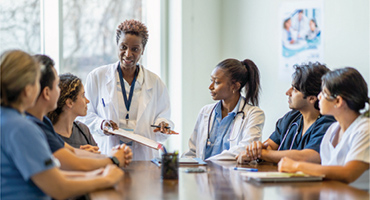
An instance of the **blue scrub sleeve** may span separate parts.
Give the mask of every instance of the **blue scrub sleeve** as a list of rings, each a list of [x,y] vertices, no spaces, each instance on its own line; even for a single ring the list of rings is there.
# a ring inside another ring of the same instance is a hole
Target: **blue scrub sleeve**
[[[34,175],[38,173],[55,167],[55,165],[52,159],[52,154],[50,150],[45,137],[43,133],[36,124],[27,123],[13,129],[14,133],[13,133],[8,137],[9,141],[4,141],[7,147],[8,155],[10,155],[17,168],[20,172],[23,178],[27,181]]]

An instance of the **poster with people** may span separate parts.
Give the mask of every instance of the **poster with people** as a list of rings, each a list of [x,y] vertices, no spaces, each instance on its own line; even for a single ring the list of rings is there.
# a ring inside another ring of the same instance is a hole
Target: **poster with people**
[[[323,0],[317,0],[314,1],[285,2],[281,4],[280,10],[279,25],[280,26],[279,30],[281,37],[279,37],[281,45],[279,49],[279,74],[280,80],[291,80],[290,77],[294,70],[293,65],[298,64],[312,62],[323,62],[324,57],[323,40]]]

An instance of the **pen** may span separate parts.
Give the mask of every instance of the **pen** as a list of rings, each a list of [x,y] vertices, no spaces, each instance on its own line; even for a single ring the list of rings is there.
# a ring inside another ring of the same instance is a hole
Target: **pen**
[[[256,172],[259,170],[255,168],[245,168],[235,167],[234,170],[246,171],[251,172]]]
[[[151,127],[160,128],[162,127],[158,125],[151,125]],[[169,129],[171,128],[167,126],[163,128]]]
[[[161,165],[158,160],[154,159],[150,161],[159,167],[161,167]]]
[[[103,97],[102,100],[103,107],[105,107],[105,103]]]
[[[164,154],[167,154],[167,151],[165,147],[163,146],[165,145],[159,144],[159,147],[161,148],[158,148],[162,150]]]

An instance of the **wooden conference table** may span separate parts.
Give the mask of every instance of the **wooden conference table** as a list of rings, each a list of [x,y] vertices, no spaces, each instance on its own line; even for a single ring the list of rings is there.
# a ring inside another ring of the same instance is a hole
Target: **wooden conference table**
[[[199,166],[206,169],[207,173],[186,173],[185,169],[190,166],[179,166],[179,180],[161,180],[161,169],[149,161],[134,161],[125,170],[125,176],[115,188],[104,190],[96,191],[89,194],[90,199],[94,200],[107,199],[111,200],[118,199],[128,199],[137,200],[146,199],[150,200],[161,199],[183,199],[187,200],[228,199],[250,199],[254,200],[263,199],[300,199],[304,200],[321,199],[344,199],[348,200],[357,199],[364,199],[369,200],[370,196],[367,191],[360,190],[336,181],[308,182],[282,183],[263,183],[263,184],[244,181],[240,176],[241,171],[236,171],[232,169],[237,164],[230,162],[218,162],[216,163],[208,162],[206,166]],[[277,171],[277,166],[270,163],[261,163],[256,166],[259,171]]]

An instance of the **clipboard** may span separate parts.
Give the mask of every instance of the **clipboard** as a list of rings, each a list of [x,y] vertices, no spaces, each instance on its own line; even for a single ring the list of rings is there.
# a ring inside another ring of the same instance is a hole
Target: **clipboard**
[[[112,134],[121,136],[134,141],[141,144],[157,150],[162,149],[162,144],[159,143],[155,141],[135,133],[131,132],[122,129],[119,129],[115,130],[108,130],[107,132],[111,133]]]

